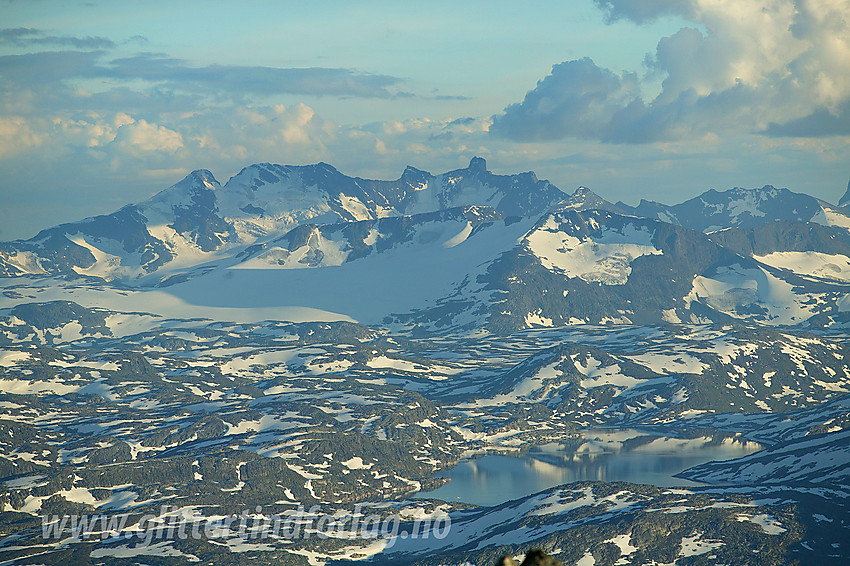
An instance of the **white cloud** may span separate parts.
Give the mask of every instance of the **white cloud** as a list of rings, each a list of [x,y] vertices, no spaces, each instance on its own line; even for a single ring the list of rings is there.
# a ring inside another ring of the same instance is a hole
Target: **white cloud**
[[[30,148],[36,147],[42,144],[46,137],[45,133],[40,133],[36,132],[26,118],[19,116],[0,116],[0,160],[12,157]]]
[[[596,0],[611,20],[627,18],[639,24],[670,13],[687,19],[695,24],[659,40],[655,53],[647,56],[648,71],[639,83],[634,75],[600,68],[588,59],[569,61],[554,66],[550,75],[538,82],[521,103],[508,106],[502,114],[494,117],[493,133],[519,141],[548,140],[572,137],[618,142],[640,142],[703,137],[706,133],[769,132],[773,135],[850,135],[850,3],[846,0]],[[658,74],[664,77],[661,92],[651,101],[641,94]],[[796,127],[783,129],[783,124],[792,124]],[[828,112],[835,120],[823,117]]]
[[[173,153],[184,147],[183,136],[178,132],[160,125],[150,123],[143,119],[121,125],[118,129],[112,143],[119,147],[124,152],[137,156],[145,152],[158,152]]]
[[[833,111],[850,97],[850,16],[850,0],[797,0],[798,14],[791,29],[794,35],[807,43],[807,50],[793,62],[793,70],[802,82],[801,88],[810,88],[815,94],[820,104]]]

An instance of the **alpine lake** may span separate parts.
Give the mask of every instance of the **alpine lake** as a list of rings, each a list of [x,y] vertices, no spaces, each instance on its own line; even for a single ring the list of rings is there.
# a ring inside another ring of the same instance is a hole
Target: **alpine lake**
[[[468,503],[485,506],[493,506],[563,484],[585,481],[624,482],[669,487],[684,487],[705,485],[676,476],[687,469],[707,462],[728,460],[745,456],[761,449],[761,445],[738,436],[716,435],[684,439],[627,429],[594,429],[583,431],[580,437],[566,442],[537,446],[520,455],[489,454],[466,460],[438,475],[451,481],[432,491],[417,493],[416,497]]]

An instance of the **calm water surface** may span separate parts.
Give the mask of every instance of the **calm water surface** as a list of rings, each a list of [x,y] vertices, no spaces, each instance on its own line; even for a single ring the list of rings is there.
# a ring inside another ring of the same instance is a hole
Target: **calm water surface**
[[[652,435],[633,430],[593,430],[584,432],[581,439],[565,444],[553,444],[537,447],[524,456],[487,455],[474,460],[465,461],[440,476],[450,478],[451,482],[431,492],[421,492],[416,496],[483,505],[494,505],[531,494],[554,486],[577,481],[619,481],[668,487],[702,485],[672,476],[686,469],[706,462],[736,458],[761,450],[761,445],[741,439],[718,436],[692,439],[679,439]]]

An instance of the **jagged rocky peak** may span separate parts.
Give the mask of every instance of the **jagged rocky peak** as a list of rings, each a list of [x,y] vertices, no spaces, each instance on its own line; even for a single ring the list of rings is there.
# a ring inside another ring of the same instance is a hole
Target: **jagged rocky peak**
[[[847,207],[850,203],[850,181],[848,181],[847,189],[845,193],[838,202],[838,206],[843,207]]]
[[[487,170],[487,164],[485,159],[477,156],[471,159],[467,167],[454,170],[447,172],[446,175],[449,175],[454,178],[458,176],[473,179],[477,179],[483,181],[491,180],[492,177],[499,177]],[[519,174],[523,176],[527,174]]]
[[[482,172],[486,171],[486,159],[476,156],[471,159],[467,169],[473,172]]]

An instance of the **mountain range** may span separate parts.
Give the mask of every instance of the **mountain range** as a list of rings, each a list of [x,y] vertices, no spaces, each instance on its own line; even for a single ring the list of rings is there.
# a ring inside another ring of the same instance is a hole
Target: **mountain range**
[[[30,239],[0,243],[0,562],[7,564],[65,563],[154,564],[486,564],[541,548],[565,564],[744,564],[847,563],[850,520],[850,351],[850,189],[837,205],[775,187],[710,191],[677,205],[610,203],[583,186],[569,195],[531,172],[496,176],[476,157],[464,168],[435,175],[409,166],[394,182],[348,177],[325,163],[305,166],[250,165],[223,185],[203,169],[147,199],[109,214],[47,228]],[[441,500],[429,495],[459,463],[494,454],[521,457],[542,476],[561,478],[564,468],[616,457],[627,448],[651,455],[659,445],[681,453],[704,446],[732,449],[740,457],[678,467],[676,487],[594,478],[505,497],[496,505]],[[405,530],[424,520],[451,519],[452,531],[439,539],[388,534],[377,541],[349,534],[288,540],[250,536],[235,525],[219,537],[162,538],[149,545],[138,541],[145,515],[163,524],[180,515],[205,524],[240,513],[262,522],[302,506],[350,521],[355,504],[362,514],[396,512]],[[45,541],[44,531],[80,515],[129,520],[125,527]],[[587,431],[609,438],[601,450]]]
[[[207,170],[199,170],[140,204],[126,206],[114,213],[45,229],[29,240],[0,243],[0,272],[7,277],[59,276],[97,280],[143,293],[155,289],[199,307],[298,308],[301,316],[392,324],[427,332],[481,328],[500,333],[536,326],[615,322],[637,323],[750,321],[768,325],[843,324],[850,281],[850,217],[846,209],[803,194],[776,188],[712,190],[673,207],[643,200],[637,207],[608,202],[584,187],[569,195],[531,173],[498,176],[488,171],[484,159],[474,157],[467,168],[434,175],[409,166],[395,182],[348,177],[325,163],[308,166],[251,165],[222,185]]]

